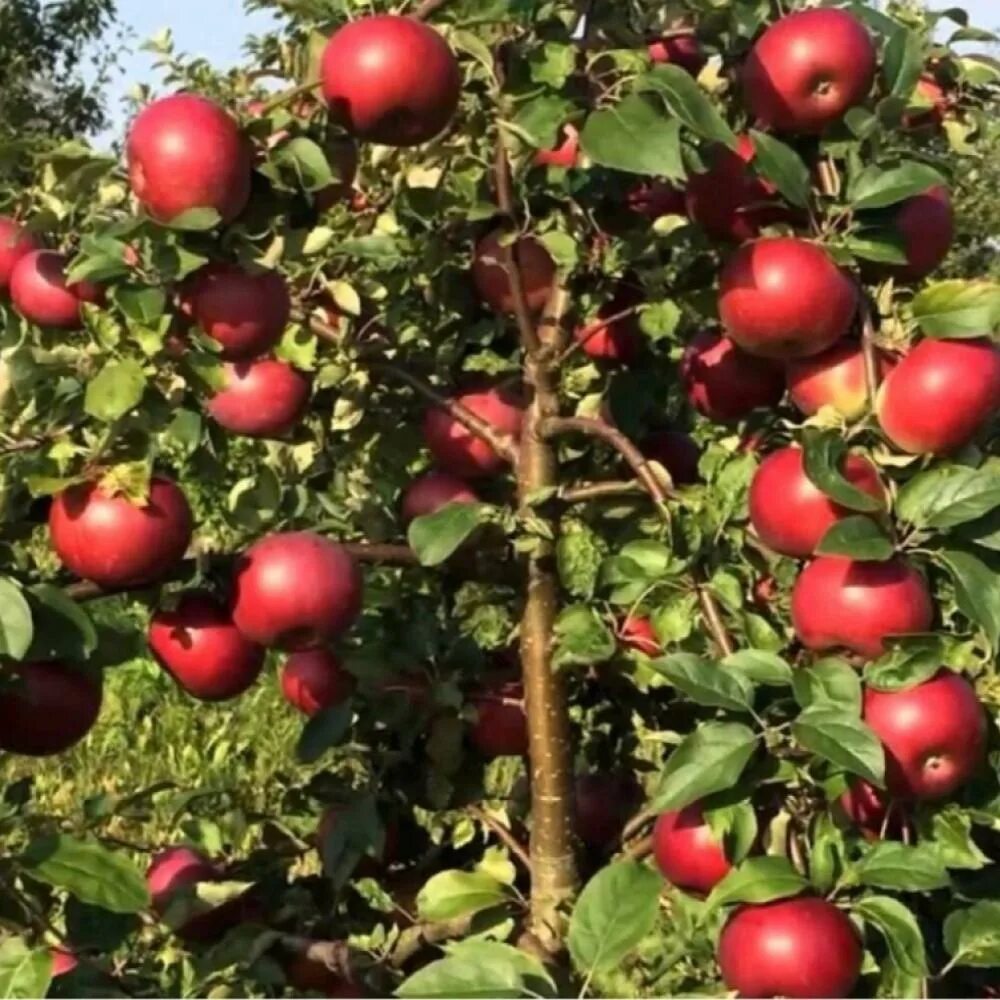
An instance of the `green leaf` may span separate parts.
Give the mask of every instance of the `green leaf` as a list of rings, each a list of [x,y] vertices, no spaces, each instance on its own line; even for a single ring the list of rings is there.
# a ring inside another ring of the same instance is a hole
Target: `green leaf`
[[[398,263],[403,259],[400,247],[390,236],[378,234],[352,238],[336,243],[335,252],[339,255],[370,261],[386,266],[390,266]]]
[[[52,975],[52,959],[48,948],[30,948],[20,937],[8,936],[0,945],[0,998],[7,1000],[30,1000],[47,995]]]
[[[819,704],[804,711],[792,725],[793,738],[804,748],[835,765],[863,778],[878,787],[884,787],[885,758],[883,746],[872,730],[859,719],[851,717],[838,707]]]
[[[972,818],[956,804],[936,808],[929,816],[924,816],[919,831],[921,841],[931,844],[946,867],[977,871],[990,864],[991,860],[977,845],[972,834]]]
[[[124,853],[112,851],[93,840],[83,840],[61,834],[42,837],[30,843],[21,861],[33,878],[70,893],[82,902],[101,907],[114,913],[134,913],[149,907],[150,899],[144,876]]]
[[[131,359],[109,361],[99,373],[88,383],[85,395],[84,408],[89,415],[108,423],[115,421],[138,405],[142,398],[146,387],[146,378],[140,365]]]
[[[841,473],[842,461],[848,449],[838,432],[808,428],[803,433],[803,460],[805,473],[812,483],[825,494],[842,506],[861,512],[876,512],[883,509],[882,502],[850,483]]]
[[[693,654],[679,653],[650,660],[650,666],[666,678],[678,689],[698,704],[745,712],[750,709],[754,695],[754,685],[745,675],[725,670],[718,665]]]
[[[734,863],[742,861],[755,846],[758,836],[758,825],[756,812],[751,801],[745,800],[712,805],[711,802],[730,797],[727,792],[707,800],[702,809],[704,818],[717,841],[722,844],[727,858]]]
[[[585,975],[612,968],[620,963],[653,928],[657,917],[662,878],[650,868],[635,861],[621,861],[608,866],[596,874],[585,886],[573,910],[567,941],[574,964],[579,972]]]
[[[222,220],[220,214],[214,207],[194,207],[174,217],[167,222],[159,223],[169,229],[180,231],[203,232],[216,228]]]
[[[954,464],[940,465],[917,475],[906,483],[899,493],[896,508],[899,518],[921,528],[946,530],[981,517],[1000,506],[1000,463],[992,461],[978,469]]]
[[[876,521],[866,515],[857,515],[840,519],[829,528],[817,546],[816,553],[820,555],[840,555],[854,559],[870,561],[885,561],[893,557],[894,549],[893,544]]]
[[[674,301],[668,299],[650,303],[639,313],[639,325],[642,332],[648,339],[654,342],[672,337],[678,326],[682,316],[681,309]]]
[[[900,636],[892,649],[875,660],[867,663],[864,669],[865,686],[884,691],[900,690],[917,685],[933,677],[939,670],[944,661],[945,647],[940,637],[932,635]]]
[[[857,234],[849,237],[844,242],[844,246],[855,257],[880,263],[902,265],[907,263],[907,256],[904,242],[898,230],[875,227],[866,227]]]
[[[1000,284],[983,280],[968,281],[957,279],[931,284],[916,295],[911,305],[913,317],[926,336],[946,339],[978,338],[995,331],[1000,324]]]
[[[963,550],[953,549],[938,553],[938,558],[954,579],[957,603],[962,613],[983,630],[994,653],[1000,649],[1000,573],[977,556]]]
[[[538,959],[514,946],[498,941],[470,938],[449,946],[449,953],[454,957],[480,964],[484,968],[494,964],[514,968],[522,978],[522,983],[529,995],[545,997],[556,995],[556,986],[549,972]]]
[[[927,972],[927,963],[924,942],[919,926],[912,912],[900,902],[890,897],[868,896],[857,902],[854,907],[854,912],[879,930],[883,936],[888,950],[897,968],[910,975],[925,976]]]
[[[751,729],[741,724],[711,722],[701,724],[676,747],[661,773],[658,788],[649,806],[656,812],[680,809],[710,794],[732,788],[739,779],[756,746],[757,738]]]
[[[721,143],[731,149],[736,149],[737,138],[707,94],[687,71],[678,66],[662,63],[639,78],[636,86],[639,91],[655,91],[661,96],[671,114],[700,137]]]
[[[311,717],[303,728],[296,746],[296,757],[299,762],[305,764],[313,763],[325,754],[327,750],[340,744],[348,734],[353,718],[353,703],[349,698],[344,701],[324,708]]]
[[[419,892],[417,899],[418,913],[422,919],[435,921],[448,920],[509,902],[511,897],[506,886],[482,870],[471,872],[456,870],[446,870],[437,873],[428,880]]]
[[[446,561],[479,526],[489,520],[492,508],[486,504],[463,502],[450,502],[435,512],[415,518],[408,529],[408,542],[423,566],[434,566]]]
[[[573,104],[564,98],[546,93],[523,104],[518,109],[513,121],[519,132],[529,139],[536,148],[543,149],[553,148],[557,141],[561,129],[573,112]]]
[[[906,892],[924,892],[947,887],[950,883],[950,878],[936,851],[928,845],[908,845],[891,841],[879,841],[872,845],[854,867],[854,872],[860,883],[869,886]]]
[[[38,584],[29,589],[33,617],[35,624],[33,640],[28,658],[32,660],[50,660],[64,658],[84,660],[96,649],[98,640],[97,633],[93,623],[80,604],[70,598],[59,588],[50,584]],[[4,599],[0,593],[0,604]]]
[[[556,640],[555,665],[559,667],[570,665],[588,666],[605,661],[615,654],[616,646],[615,638],[605,622],[593,607],[575,603],[564,608],[557,618],[554,630]]]
[[[937,170],[925,164],[917,162],[904,162],[900,166],[884,171],[875,166],[869,167],[858,176],[849,193],[849,198],[855,211],[860,211],[884,208],[924,192],[932,187],[945,184],[945,180]]]
[[[34,627],[31,609],[19,585],[12,579],[0,576],[0,654],[18,660],[24,657],[31,645]]]
[[[908,97],[912,94],[923,70],[924,57],[922,40],[918,34],[900,26],[890,36],[885,46],[882,65],[882,74],[889,92],[895,96]]]
[[[163,315],[166,307],[166,295],[162,289],[131,285],[117,286],[112,293],[115,301],[126,317],[141,325],[155,325]]]
[[[955,965],[978,967],[1000,967],[1000,900],[981,900],[968,909],[955,911],[945,920],[943,929],[945,946],[952,957]]]
[[[788,859],[783,856],[759,856],[749,858],[729,872],[712,890],[707,899],[708,906],[716,907],[739,903],[763,903],[800,894],[809,888],[809,882],[794,869]]]
[[[792,685],[793,673],[791,666],[779,655],[765,650],[748,649],[738,651],[725,657],[720,663],[723,668],[741,672],[753,682],[769,686],[781,686]]]
[[[848,712],[855,718],[860,717],[862,693],[860,681],[856,671],[845,661],[836,657],[828,657],[814,663],[810,668],[794,670],[792,682],[796,700],[805,709],[820,705]]]
[[[680,127],[678,122],[667,118],[653,102],[638,94],[632,94],[614,107],[594,112],[588,118],[580,136],[581,148],[597,165],[632,173],[658,176],[678,181],[685,177],[681,156]]]
[[[810,179],[809,170],[799,155],[789,146],[777,139],[764,133],[752,130],[750,134],[755,152],[753,164],[760,176],[774,184],[783,197],[793,205],[803,208],[807,207],[810,201]]]
[[[275,157],[279,166],[290,168],[295,174],[303,190],[310,192],[320,191],[337,181],[332,171],[327,156],[319,145],[312,140],[304,137],[295,137],[280,147]]]

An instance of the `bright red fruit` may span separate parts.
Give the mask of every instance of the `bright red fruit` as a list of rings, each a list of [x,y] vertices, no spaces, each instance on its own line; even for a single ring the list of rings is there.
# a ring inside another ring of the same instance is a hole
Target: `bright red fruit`
[[[708,59],[694,34],[689,34],[653,40],[648,46],[648,56],[653,63],[670,63],[681,67],[694,76],[698,75]]]
[[[191,512],[184,494],[174,482],[162,477],[153,477],[145,504],[139,505],[120,495],[109,494],[94,482],[71,486],[54,498],[49,516],[51,538],[56,554],[65,567],[75,574],[110,589],[152,584],[168,576],[184,556],[191,539],[193,525]]]
[[[537,166],[549,166],[570,169],[577,165],[579,157],[579,132],[573,124],[565,124],[561,130],[561,136],[565,137],[551,149],[537,151],[532,162]]]
[[[404,522],[433,513],[452,502],[471,503],[478,502],[479,498],[471,488],[462,480],[446,473],[432,471],[412,482],[405,490],[400,508]]]
[[[706,894],[730,872],[731,866],[720,843],[704,818],[700,804],[694,803],[681,810],[663,813],[657,818],[653,831],[653,853],[658,868],[667,880],[681,889],[700,894]]]
[[[724,267],[720,282],[719,313],[728,334],[737,344],[755,355],[784,359],[810,356],[825,350],[846,333],[856,313],[858,301],[856,288],[849,277],[840,270],[822,247],[801,239],[781,237],[760,240],[745,245],[735,252]]]
[[[859,779],[854,781],[840,797],[839,802],[845,813],[859,829],[865,838],[870,840],[881,839],[884,826],[888,835],[896,835],[899,825],[892,817],[886,825],[890,804],[885,797],[885,793],[866,782]],[[899,804],[893,804],[893,808],[898,817]]]
[[[11,272],[9,290],[13,306],[25,319],[40,326],[71,330],[81,328],[81,302],[103,302],[103,292],[89,281],[68,285],[65,276],[67,261],[65,256],[54,251],[34,250],[20,257]]]
[[[7,289],[10,283],[12,271],[20,259],[39,248],[36,238],[15,220],[8,217],[0,216],[0,291]]]
[[[785,390],[784,368],[773,361],[746,353],[729,338],[712,331],[703,331],[695,336],[685,351],[681,365],[681,374],[688,399],[699,412],[717,422],[727,422],[741,419],[758,407],[774,407],[780,402]]]
[[[924,74],[919,79],[914,90],[914,96],[919,99],[921,109],[909,112],[903,115],[902,124],[905,129],[914,129],[941,126],[951,106],[951,101],[947,92],[932,74]]]
[[[926,582],[919,572],[901,558],[894,558],[884,562],[856,561],[841,556],[821,556],[809,563],[797,578],[792,595],[792,621],[799,639],[808,649],[821,650],[842,646],[867,657],[876,657],[883,652],[883,642],[887,636],[925,632],[931,628],[934,610]]]
[[[648,618],[640,616],[627,616],[622,622],[619,630],[618,637],[622,645],[630,649],[655,657],[662,653],[662,648],[651,623]]]
[[[985,758],[987,733],[984,711],[970,683],[961,675],[942,669],[934,678],[906,689],[889,691],[865,688],[863,718],[882,742],[886,752],[886,782],[889,792],[897,798],[934,800],[949,796],[969,780]]]
[[[946,187],[939,185],[906,200],[896,210],[893,223],[902,240],[907,260],[905,267],[893,269],[899,276],[912,281],[918,280],[928,275],[938,267],[946,257],[954,238],[954,215],[949,191]]]
[[[602,850],[617,840],[640,799],[640,791],[632,776],[625,774],[595,773],[578,776],[575,783],[576,833],[584,845],[593,850]]]
[[[457,61],[442,36],[429,26],[407,17],[384,15],[359,18],[336,31],[327,44],[322,58],[321,75],[324,97],[329,106],[332,119],[363,140],[394,146],[415,146],[431,139],[446,128],[456,112],[461,92],[461,76]]]
[[[651,433],[644,438],[641,444],[641,451],[646,458],[657,462],[665,468],[676,486],[690,485],[700,480],[699,466],[701,450],[695,441],[686,433],[673,430],[659,430]]]
[[[515,310],[514,298],[505,264],[501,242],[502,230],[487,234],[476,246],[472,266],[472,278],[480,297],[495,311],[512,315]],[[543,309],[549,297],[556,273],[555,263],[543,245],[532,237],[521,237],[514,245],[525,300],[530,311],[536,313]]]
[[[763,544],[777,553],[802,558],[812,555],[824,535],[837,521],[857,513],[836,503],[824,494],[806,475],[803,452],[799,447],[785,447],[769,455],[758,468],[751,483],[749,498],[750,521]],[[886,492],[875,467],[867,459],[855,454],[848,454],[842,464],[841,473],[851,484],[884,504],[886,500]]]
[[[334,639],[350,627],[360,610],[362,585],[360,572],[352,556],[342,547],[310,532],[289,532],[270,535],[254,544],[239,560],[235,569],[233,619],[238,629],[249,638],[265,646],[294,650],[310,648]]]
[[[30,662],[5,665],[0,677],[0,749],[13,753],[37,757],[62,753],[84,738],[98,718],[102,702],[102,687],[101,678],[60,662]]]
[[[469,701],[476,711],[476,719],[472,726],[470,737],[473,744],[483,756],[491,759],[502,756],[519,756],[528,753],[528,732],[524,704],[524,692],[520,682],[509,682],[498,687],[486,688],[471,695]]]
[[[457,476],[474,478],[493,474],[503,468],[506,461],[483,440],[475,435],[445,410],[433,408],[427,411],[423,426],[425,440],[438,465],[444,470]],[[495,388],[486,391],[465,393],[456,398],[465,408],[491,425],[497,433],[517,438],[520,433],[523,411]]]
[[[868,404],[864,359],[860,342],[844,338],[827,350],[808,358],[791,360],[786,367],[786,376],[790,399],[804,415],[814,415],[824,406],[834,407],[846,420],[857,420],[866,413]],[[894,359],[879,350],[876,354],[880,380],[885,378],[895,363]]]
[[[323,649],[295,652],[286,659],[281,676],[281,689],[286,701],[308,716],[314,715],[321,710],[345,700],[353,691],[354,681],[331,652]]]
[[[226,223],[239,215],[249,199],[251,179],[251,152],[234,119],[214,101],[192,94],[177,94],[153,102],[137,115],[130,128],[127,140],[127,157],[132,191],[149,214],[159,222],[168,222],[194,208],[213,208]]]
[[[625,316],[618,316],[625,310],[635,308],[642,300],[642,292],[633,286],[622,284],[610,300],[598,310],[596,318],[575,330],[574,337],[580,343],[582,351],[591,358],[627,364],[635,360],[641,348],[643,339],[635,313]]]
[[[978,432],[1000,409],[1000,348],[987,339],[945,340],[928,338],[917,344],[897,365],[880,387],[876,402],[876,411],[882,430],[897,448],[913,454],[945,454],[956,451],[972,441]]]
[[[860,974],[863,954],[859,936],[848,916],[830,902],[815,897],[798,897],[761,904],[740,906],[730,917],[720,936],[717,956],[725,984],[742,997],[841,998],[850,995]]]
[[[876,51],[871,36],[859,20],[843,9],[802,10],[781,18],[769,28],[754,45],[743,68],[743,88],[750,110],[764,124],[780,131],[803,133],[819,133],[865,99],[873,83],[876,66]]]
[[[148,637],[150,649],[161,667],[169,673],[186,692],[199,699],[207,701],[224,701],[242,694],[257,680],[263,666],[265,650],[242,635],[236,628],[228,611],[206,592],[194,591],[183,594],[174,610],[160,609],[151,619]]]
[[[279,438],[285,436],[299,423],[308,405],[311,385],[309,378],[287,363],[275,359],[266,358],[223,365],[225,384],[207,403],[207,411],[217,423],[230,432],[250,437],[267,438]]]
[[[51,974],[54,979],[73,972],[78,967],[79,961],[75,955],[70,951],[63,947],[57,947],[50,950],[50,954],[52,963],[51,968]]]

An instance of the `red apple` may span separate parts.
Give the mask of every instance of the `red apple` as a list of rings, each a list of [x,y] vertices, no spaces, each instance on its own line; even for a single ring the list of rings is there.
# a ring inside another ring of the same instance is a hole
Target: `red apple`
[[[479,295],[494,311],[512,315],[516,310],[501,243],[502,231],[496,230],[480,240],[475,249],[472,267],[472,278]],[[519,238],[513,245],[527,308],[534,314],[543,309],[549,297],[556,273],[555,263],[543,245],[531,236]]]
[[[286,659],[281,676],[281,687],[284,698],[290,704],[308,716],[313,716],[321,710],[344,701],[350,696],[354,688],[354,679],[344,669],[337,658],[330,651],[323,649],[297,651]]]
[[[815,9],[796,12],[781,18],[767,29],[751,50],[743,69],[744,94],[751,111],[761,123],[779,131],[811,134],[821,132],[866,98],[872,86],[876,67],[876,50],[869,32],[859,20],[843,9]]]
[[[913,454],[946,454],[956,451],[972,441],[980,430],[1000,409],[1000,348],[985,338],[968,340],[922,339],[893,369],[881,386],[876,401],[876,413],[884,434],[900,450]]]
[[[856,287],[848,276],[840,270],[822,247],[801,239],[783,237],[764,239],[740,247],[725,265],[720,279],[719,313],[728,334],[739,346],[756,355],[786,360],[818,354],[846,334],[857,310],[858,300]]]
[[[350,627],[360,610],[362,585],[360,572],[353,558],[346,549],[311,532],[274,533],[254,544],[239,560],[235,570],[233,620],[243,634],[262,645],[290,650],[308,649],[335,639]]]
[[[191,512],[184,494],[173,481],[155,476],[150,482],[148,496],[141,506],[125,497],[104,491],[99,484],[92,482],[71,486],[54,498],[49,516],[49,525],[53,547],[62,564],[73,573],[109,589],[153,584],[167,577],[182,560],[191,539],[193,525]]]
[[[729,338],[713,331],[703,331],[695,336],[685,351],[681,365],[681,374],[688,400],[702,414],[718,423],[740,420],[758,407],[775,407],[784,395],[784,368],[773,361],[746,353]]]
[[[879,691],[869,687],[865,689],[863,718],[882,742],[886,752],[886,782],[889,792],[896,798],[934,800],[950,796],[971,778],[985,758],[987,737],[985,714],[970,683],[961,675],[943,669],[930,680],[901,690]]]
[[[234,119],[215,102],[194,94],[181,93],[155,101],[140,112],[132,123],[127,138],[127,158],[132,192],[154,220],[167,223],[195,208],[210,208],[216,210],[224,222],[230,222],[240,214],[249,199],[251,182],[251,152]]]
[[[840,998],[851,994],[860,975],[863,953],[858,933],[847,915],[830,902],[816,897],[798,897],[766,903],[740,906],[729,919],[720,936],[717,956],[723,978],[728,988],[743,997]]]
[[[926,73],[919,78],[914,90],[914,95],[920,100],[920,109],[903,114],[902,122],[903,128],[909,130],[932,127],[939,127],[943,122],[951,107],[951,98],[932,73]]]
[[[685,69],[693,76],[697,76],[706,63],[707,58],[693,32],[689,34],[654,39],[648,46],[648,55],[653,64],[670,63]]]
[[[17,221],[8,217],[0,216],[0,292],[9,287],[13,270],[18,261],[31,252],[40,249],[36,238]]]
[[[897,557],[884,562],[855,561],[841,556],[821,556],[810,562],[800,574],[794,586],[792,597],[792,621],[799,639],[808,649],[821,650],[842,646],[872,659],[884,651],[883,643],[887,636],[925,632],[931,628],[934,611],[926,581],[910,564]]]
[[[655,431],[646,436],[641,443],[641,451],[646,458],[657,462],[664,467],[676,486],[695,484],[700,480],[699,466],[701,450],[695,441],[686,433],[669,429]]]
[[[634,361],[641,350],[643,339],[635,313],[615,319],[622,311],[636,308],[644,299],[641,290],[629,284],[621,284],[610,299],[598,310],[596,318],[574,330],[574,337],[580,343],[582,351],[590,357],[595,359],[628,364]]]
[[[950,195],[946,187],[937,185],[920,194],[905,200],[896,210],[893,223],[902,240],[907,261],[905,266],[893,268],[894,273],[905,280],[916,281],[926,277],[940,265],[947,255],[955,235],[954,216]]]
[[[773,551],[786,555],[801,558],[812,555],[827,531],[838,521],[856,513],[838,504],[825,495],[806,475],[802,449],[793,446],[783,448],[769,455],[758,468],[752,480],[749,495],[750,522],[763,544]],[[842,464],[841,472],[847,481],[882,504],[886,504],[886,492],[877,470],[867,458],[849,453]]]
[[[563,141],[550,150],[538,150],[531,161],[537,166],[555,167],[570,169],[578,165],[579,159],[579,132],[573,124],[565,124],[561,130]]]
[[[73,666],[53,661],[46,662],[7,663],[0,674],[0,749],[13,753],[36,757],[60,754],[76,744],[86,736],[98,718],[102,702],[102,682],[99,674],[93,675]]]
[[[848,818],[854,823],[865,838],[869,840],[882,839],[884,829],[887,836],[896,837],[899,832],[902,806],[897,802],[886,799],[885,793],[865,781],[858,779],[853,781],[841,796],[839,802]],[[893,811],[893,816],[889,816],[890,807]]]
[[[234,264],[212,263],[202,268],[184,282],[180,290],[181,309],[202,331],[221,345],[220,357],[229,361],[250,359],[270,350],[281,339],[290,316],[291,302],[285,280],[275,270],[251,273]]]
[[[427,411],[423,426],[425,440],[437,464],[444,470],[456,476],[474,478],[494,474],[504,467],[505,461],[489,444],[474,434],[443,409],[433,408]],[[466,393],[456,398],[465,408],[490,424],[497,433],[519,438],[523,413],[521,408],[506,398],[500,390],[490,390]]]
[[[55,947],[50,950],[51,964],[51,972],[52,978],[58,978],[62,976],[73,972],[79,965],[79,960],[73,952],[63,947]]]
[[[182,595],[174,610],[161,609],[151,619],[148,638],[150,648],[157,661],[187,693],[203,701],[224,701],[242,694],[257,680],[263,666],[265,650],[246,638],[236,629],[229,612],[205,591],[191,591]]]
[[[680,810],[663,813],[657,818],[653,831],[653,853],[658,868],[667,880],[679,888],[698,894],[706,894],[730,872],[732,866],[725,854],[723,846],[712,831],[704,817],[700,803],[694,803]]]
[[[428,141],[448,127],[456,111],[461,93],[462,78],[457,61],[442,36],[430,26],[405,16],[383,15],[358,18],[337,30],[328,42],[322,57],[321,76],[324,97],[329,106],[331,118],[360,139],[392,146],[414,146]]]
[[[604,850],[618,840],[626,823],[640,801],[640,790],[632,775],[611,773],[594,773],[577,776],[575,784],[576,834],[585,846],[593,850]]]
[[[860,342],[848,339],[843,339],[821,353],[808,358],[791,360],[786,367],[786,379],[791,400],[802,413],[808,416],[814,415],[824,406],[832,407],[848,421],[860,419],[867,411],[868,403],[864,358]],[[880,381],[884,379],[895,364],[895,359],[878,350],[876,356]]]
[[[626,195],[626,206],[630,211],[652,220],[668,215],[682,215],[686,214],[685,192],[671,185],[656,181],[643,181],[632,187]]]
[[[402,499],[401,510],[403,520],[407,523],[418,517],[434,513],[449,503],[475,503],[480,499],[463,480],[446,473],[432,471],[412,482],[405,491]]]
[[[502,756],[520,756],[528,753],[528,732],[524,704],[524,694],[522,684],[518,681],[482,689],[471,695],[469,701],[476,711],[476,718],[470,733],[471,742],[483,756],[491,759]]]
[[[69,330],[79,329],[82,325],[81,302],[102,303],[104,298],[102,289],[89,282],[67,284],[65,276],[67,261],[65,256],[53,251],[35,250],[22,255],[14,266],[10,276],[9,292],[13,306],[25,319],[40,326]]]
[[[311,384],[309,378],[287,363],[270,358],[224,365],[225,386],[208,401],[207,409],[212,418],[222,427],[233,433],[256,438],[280,438],[286,436],[302,419],[309,402]]]
[[[618,636],[620,643],[627,648],[654,657],[660,655],[663,651],[652,625],[648,618],[642,616],[630,615],[625,617],[620,626]]]

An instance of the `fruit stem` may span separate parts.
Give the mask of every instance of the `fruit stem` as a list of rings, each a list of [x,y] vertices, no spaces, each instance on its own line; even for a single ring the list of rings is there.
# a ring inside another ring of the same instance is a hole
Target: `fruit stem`
[[[450,0],[423,0],[409,16],[415,20],[421,21],[425,20],[440,8],[447,4]]]
[[[321,87],[322,81],[317,79],[288,89],[280,92],[263,104],[260,113],[260,117],[266,117],[274,111],[284,106],[300,96]]]

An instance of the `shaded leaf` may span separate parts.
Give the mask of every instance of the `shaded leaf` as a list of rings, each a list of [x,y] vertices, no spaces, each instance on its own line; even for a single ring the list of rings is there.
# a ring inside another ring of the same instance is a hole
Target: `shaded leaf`
[[[678,66],[667,63],[659,65],[639,78],[636,85],[639,90],[654,91],[660,95],[672,115],[701,137],[721,143],[733,150],[737,144],[736,137],[704,90],[699,85],[690,73]]]
[[[793,680],[793,672],[791,667],[780,655],[764,650],[749,649],[738,651],[725,657],[721,664],[723,668],[739,671],[756,683],[772,686],[781,686],[790,685]]]
[[[884,508],[879,500],[855,486],[844,477],[841,470],[843,459],[847,451],[846,445],[838,432],[808,428],[803,433],[803,460],[805,473],[812,483],[826,495],[844,507],[861,512],[876,512]]]
[[[981,900],[968,909],[952,912],[945,921],[943,930],[945,945],[955,964],[976,967],[1000,967],[1000,900]]]
[[[926,164],[915,162],[906,162],[887,171],[872,165],[860,174],[849,192],[849,198],[856,211],[884,208],[924,192],[932,187],[944,184],[945,180],[939,172]]]
[[[718,665],[692,654],[679,653],[650,660],[650,666],[666,678],[677,688],[698,704],[740,711],[747,711],[752,704],[754,693],[753,683],[744,675],[724,670]]]
[[[296,758],[302,763],[307,764],[315,762],[329,749],[340,744],[348,734],[353,718],[353,701],[349,698],[342,702],[325,707],[310,718],[303,728],[296,746]]]
[[[804,711],[793,724],[792,732],[797,742],[807,750],[879,787],[884,787],[885,758],[883,746],[875,734],[862,720],[851,717],[836,707],[819,704]]]
[[[820,555],[838,555],[860,560],[875,561],[884,561],[892,558],[894,551],[893,544],[876,521],[864,514],[840,519],[829,528],[817,546],[816,553]]]
[[[963,550],[952,549],[938,553],[937,557],[944,565],[954,579],[957,603],[962,613],[983,630],[994,653],[1000,648],[1000,576],[996,569],[977,556]]]
[[[475,530],[489,519],[492,509],[490,505],[455,501],[449,503],[433,513],[414,518],[408,530],[408,541],[423,566],[437,566],[448,559]]]
[[[808,207],[810,199],[810,178],[808,168],[798,154],[789,146],[774,137],[758,131],[750,131],[755,153],[753,163],[759,174],[767,180],[772,182],[784,198],[792,204],[802,208]]]
[[[10,936],[0,943],[0,998],[7,1000],[29,1000],[47,995],[52,973],[52,959],[48,948],[31,948],[19,937]]]
[[[146,385],[146,378],[140,365],[131,359],[109,361],[104,367],[87,385],[84,404],[85,411],[90,415],[105,422],[113,422],[137,406],[142,399]]]
[[[18,660],[24,657],[31,645],[34,627],[31,609],[21,589],[15,581],[6,577],[0,577],[0,654]]]
[[[908,845],[891,841],[880,841],[872,845],[854,868],[860,882],[865,885],[908,892],[924,892],[946,887],[950,882],[949,876],[936,851],[927,845]]]
[[[637,174],[660,176],[675,180],[683,180],[684,172],[681,158],[680,127],[678,121],[668,119],[650,99],[634,93],[615,107],[594,112],[588,118],[580,136],[581,148],[598,165]]]
[[[919,926],[912,912],[898,900],[882,896],[867,896],[854,905],[854,912],[881,932],[889,952],[897,968],[910,975],[923,976],[927,974],[927,963],[924,942]]]
[[[470,872],[455,870],[446,870],[433,875],[418,893],[417,908],[422,919],[435,921],[448,920],[505,903],[511,900],[507,887],[487,873],[481,870]]]
[[[749,858],[733,869],[712,889],[707,901],[709,906],[722,906],[737,903],[762,903],[797,895],[809,888],[809,882],[793,868],[788,859],[783,856],[760,856]]]

